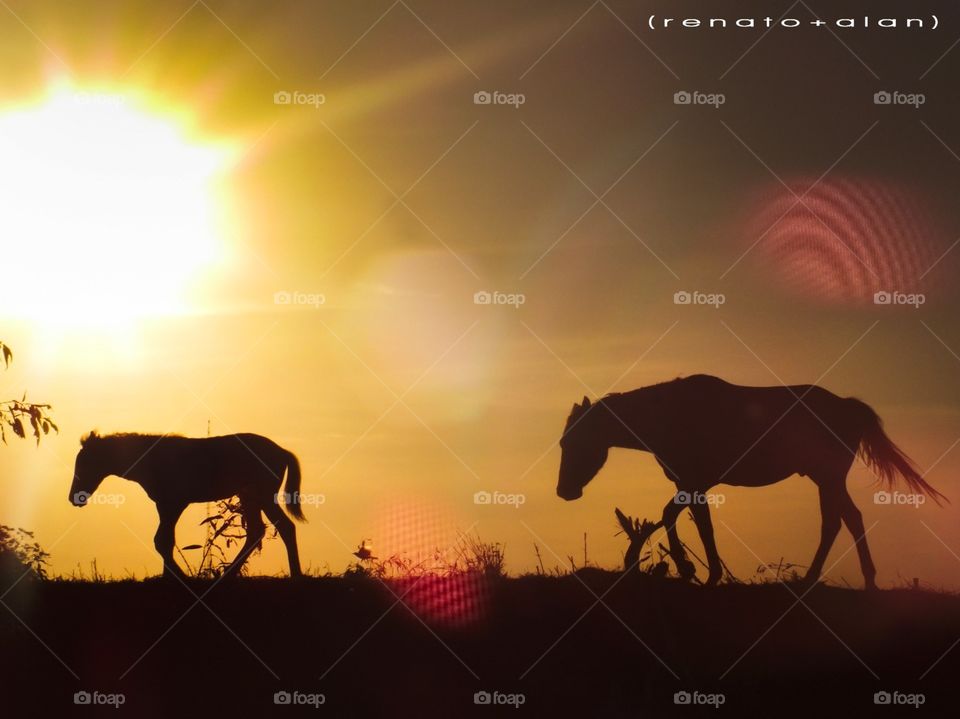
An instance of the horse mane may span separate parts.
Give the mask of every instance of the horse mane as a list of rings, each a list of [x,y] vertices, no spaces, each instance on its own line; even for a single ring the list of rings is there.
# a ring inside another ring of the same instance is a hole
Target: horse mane
[[[672,389],[679,384],[691,381],[703,380],[724,382],[718,378],[703,374],[696,374],[685,377],[681,376],[655,384],[645,386],[625,392],[616,392],[608,393],[586,407],[588,399],[585,395],[583,403],[575,403],[566,421],[566,427],[572,427],[581,415],[591,406],[612,400],[616,401],[623,398],[628,401],[633,398],[656,396],[660,391]]]
[[[90,444],[101,440],[130,439],[158,440],[164,437],[181,437],[184,435],[169,433],[160,434],[150,433],[124,432],[111,433],[104,435],[100,435],[97,430],[93,430],[81,438],[81,446],[84,447]]]
[[[706,379],[720,381],[724,381],[710,375],[700,374],[685,376],[678,376],[673,379],[650,385],[645,386],[625,392],[615,392],[605,394],[599,401],[610,399],[615,399],[637,393],[644,393],[650,391],[655,391],[669,388],[679,383],[683,383],[692,380],[699,380]]]

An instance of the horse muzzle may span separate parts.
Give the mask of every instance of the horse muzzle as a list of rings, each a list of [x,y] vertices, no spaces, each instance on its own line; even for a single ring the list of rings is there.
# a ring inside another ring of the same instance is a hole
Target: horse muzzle
[[[569,501],[579,499],[583,494],[582,488],[572,488],[574,489],[558,487],[557,490],[557,495],[564,500]]]

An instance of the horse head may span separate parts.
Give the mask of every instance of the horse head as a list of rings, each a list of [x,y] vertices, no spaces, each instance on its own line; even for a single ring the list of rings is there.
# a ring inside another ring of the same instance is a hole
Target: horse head
[[[104,467],[102,447],[103,439],[94,431],[81,438],[81,448],[76,457],[74,476],[69,493],[69,500],[74,506],[81,507],[85,506],[89,498],[109,473]]]
[[[590,411],[598,406],[590,402],[589,398],[584,397],[582,403],[574,405],[568,417],[560,443],[562,453],[557,490],[557,495],[566,500],[579,499],[583,493],[583,487],[592,480],[605,463],[608,453],[608,446],[597,430],[595,419],[599,413]]]

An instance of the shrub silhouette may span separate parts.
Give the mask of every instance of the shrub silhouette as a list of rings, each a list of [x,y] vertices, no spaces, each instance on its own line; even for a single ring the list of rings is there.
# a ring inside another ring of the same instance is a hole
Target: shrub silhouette
[[[31,573],[35,577],[43,579],[47,577],[46,567],[49,556],[34,539],[32,531],[0,525],[0,576],[13,575],[17,582],[24,574]],[[58,427],[49,415],[50,404],[28,403],[25,392],[21,400],[14,399],[0,402],[0,441],[7,443],[6,427],[10,428],[16,437],[26,438],[28,425],[38,445],[42,436],[49,434],[51,429],[58,433]],[[0,356],[5,370],[9,367],[13,359],[13,352],[8,345],[0,340]]]
[[[49,555],[34,539],[33,533],[24,529],[0,525],[0,574],[6,583],[7,577],[17,581],[25,574],[32,574],[35,578],[46,579]]]

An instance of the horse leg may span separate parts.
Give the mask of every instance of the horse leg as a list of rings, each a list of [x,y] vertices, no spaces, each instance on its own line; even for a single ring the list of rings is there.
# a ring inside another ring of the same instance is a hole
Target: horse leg
[[[663,511],[662,522],[667,533],[670,553],[676,565],[679,576],[686,581],[695,577],[695,566],[688,559],[679,538],[676,528],[677,517],[686,505],[678,503],[673,497],[665,506]]]
[[[293,521],[289,518],[281,507],[272,500],[264,506],[263,511],[274,525],[279,533],[285,545],[288,556],[291,577],[297,577],[302,576],[296,539],[296,530]]]
[[[709,567],[709,575],[706,581],[706,586],[714,586],[722,576],[722,564],[716,546],[714,532],[711,519],[709,505],[694,501],[691,505],[691,511],[704,547]]]
[[[820,544],[806,575],[804,582],[812,586],[818,581],[825,561],[840,529],[841,523],[842,497],[845,489],[842,478],[839,483],[835,480],[818,482],[822,520]]]
[[[177,576],[185,579],[185,574],[175,561],[173,552],[175,544],[175,526],[186,505],[164,504],[158,504],[159,525],[154,538],[154,545],[163,560],[163,577]]]
[[[861,513],[845,489],[842,498],[841,514],[843,521],[855,540],[861,568],[865,581],[865,588],[869,590],[876,589],[875,577],[876,571],[865,536],[865,530]]]
[[[235,558],[224,570],[224,576],[229,575],[239,571],[252,551],[259,545],[265,534],[265,524],[261,516],[261,509],[259,505],[254,505],[241,499],[241,509],[246,527],[246,538],[243,546]]]

